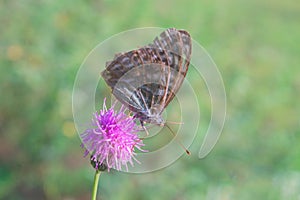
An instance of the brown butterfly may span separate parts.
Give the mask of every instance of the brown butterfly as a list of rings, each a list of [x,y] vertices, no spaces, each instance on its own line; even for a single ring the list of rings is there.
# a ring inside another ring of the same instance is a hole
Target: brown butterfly
[[[140,120],[142,127],[145,122],[160,125],[165,123],[161,116],[163,111],[172,100],[180,88],[188,70],[191,54],[191,39],[189,33],[183,30],[178,30],[174,28],[169,28],[156,37],[152,43],[141,48],[116,55],[112,61],[106,63],[106,68],[101,74],[114,95],[120,102],[133,112],[135,117]]]

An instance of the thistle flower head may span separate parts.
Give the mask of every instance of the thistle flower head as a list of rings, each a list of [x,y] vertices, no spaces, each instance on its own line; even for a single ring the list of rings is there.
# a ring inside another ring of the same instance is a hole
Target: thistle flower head
[[[144,145],[142,141],[136,133],[138,129],[133,117],[126,114],[123,105],[118,112],[114,111],[114,106],[107,110],[104,100],[103,109],[95,113],[92,120],[92,128],[86,129],[84,133],[81,134],[82,142],[83,142],[82,146],[86,148],[85,155],[91,154],[91,161],[95,163],[95,169],[103,168],[103,165],[107,167],[108,171],[112,168],[117,170],[121,170],[123,165],[128,171],[128,161],[133,167],[133,159],[137,161],[135,157],[136,153],[133,151],[136,149],[143,151],[145,151],[140,148]]]

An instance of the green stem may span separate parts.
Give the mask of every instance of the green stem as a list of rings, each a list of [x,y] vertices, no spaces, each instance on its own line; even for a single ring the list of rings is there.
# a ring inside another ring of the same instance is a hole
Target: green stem
[[[96,200],[98,185],[99,179],[101,172],[98,170],[96,170],[94,178],[94,182],[92,194],[92,200]]]

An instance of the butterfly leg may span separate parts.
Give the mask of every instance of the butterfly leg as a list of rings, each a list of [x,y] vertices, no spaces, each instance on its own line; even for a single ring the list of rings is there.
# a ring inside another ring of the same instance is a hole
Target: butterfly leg
[[[144,130],[145,130],[146,134],[146,136],[149,136],[149,132],[148,131],[144,125],[144,123],[141,119],[140,121],[141,125]]]

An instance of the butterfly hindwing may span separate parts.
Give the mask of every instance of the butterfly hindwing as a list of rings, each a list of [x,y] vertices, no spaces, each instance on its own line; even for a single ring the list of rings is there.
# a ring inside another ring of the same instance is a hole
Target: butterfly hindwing
[[[114,95],[117,99],[131,110],[142,121],[155,122],[155,117],[162,117],[160,116],[164,109],[172,100],[181,86],[188,69],[191,53],[191,40],[190,35],[186,31],[170,28],[165,31],[158,37],[154,39],[153,43],[136,50],[134,50],[116,55],[113,61],[107,63],[106,68],[102,73],[102,76],[106,82],[111,88]]]

